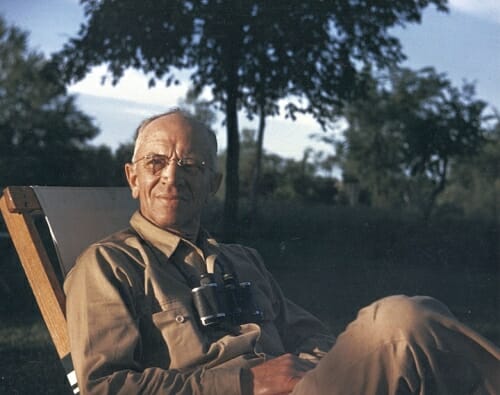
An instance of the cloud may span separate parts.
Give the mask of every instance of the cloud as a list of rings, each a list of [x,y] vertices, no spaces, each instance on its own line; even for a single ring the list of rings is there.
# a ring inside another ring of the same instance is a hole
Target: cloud
[[[79,96],[79,103],[83,110],[99,121],[99,125],[103,133],[94,140],[95,144],[105,144],[115,149],[120,143],[128,141],[136,125],[143,119],[157,113],[178,105],[180,99],[185,98],[189,84],[188,74],[184,72],[179,74],[181,84],[177,86],[166,87],[159,82],[155,88],[148,88],[148,78],[141,72],[134,70],[127,70],[117,85],[113,86],[110,81],[101,84],[102,77],[106,75],[106,66],[99,66],[92,69],[90,73],[81,81],[68,87],[69,92]],[[288,100],[281,100],[279,103],[281,116],[268,117],[265,140],[265,148],[284,157],[301,158],[306,147],[312,145],[318,146],[317,142],[313,143],[308,136],[312,133],[321,133],[321,127],[311,115],[298,114],[295,121],[284,117],[285,111],[284,107]],[[222,151],[226,146],[227,141],[224,127],[219,123],[214,127],[217,131],[219,145]],[[258,125],[258,118],[250,121],[240,112],[240,129],[247,127],[257,130]],[[206,90],[202,96],[207,99],[210,93]],[[301,104],[292,98],[293,103]]]
[[[450,0],[449,2],[450,8],[459,11],[469,14],[472,14],[484,18],[500,23],[500,0]]]
[[[92,69],[90,73],[82,80],[75,84],[71,85],[68,89],[70,93],[91,95],[106,98],[125,100],[138,103],[161,106],[165,108],[177,106],[179,98],[185,97],[189,85],[181,79],[181,83],[178,85],[167,87],[161,82],[157,82],[156,87],[148,88],[148,77],[141,72],[131,69],[127,70],[117,84],[113,86],[109,77],[103,85],[101,82],[102,78],[107,75],[106,66],[99,66]]]
[[[121,109],[122,112],[128,114],[135,116],[141,117],[142,118],[146,118],[158,113],[162,111],[162,110],[165,111],[169,108],[167,108],[160,110],[155,110],[154,111],[152,107],[126,107]]]

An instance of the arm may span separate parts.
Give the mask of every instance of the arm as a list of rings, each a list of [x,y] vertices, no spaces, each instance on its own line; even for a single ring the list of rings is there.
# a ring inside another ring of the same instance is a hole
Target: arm
[[[250,371],[252,379],[252,385],[253,395],[275,395],[288,394],[292,392],[295,386],[310,369],[314,368],[315,364],[309,361],[300,358],[292,354],[285,354],[253,367]]]
[[[298,355],[302,358],[308,359],[314,362],[318,362],[331,348],[335,342],[335,338],[324,324],[320,320],[310,313],[286,298],[283,299],[283,309],[280,315],[282,324],[279,328],[285,347],[288,351]]]
[[[73,361],[82,393],[103,393],[118,394],[122,393],[173,394],[215,394],[220,391],[227,391],[228,387],[232,393],[239,394],[241,386],[240,379],[241,369],[218,369],[217,372],[198,367],[188,371],[169,370],[151,366],[143,366],[142,357],[142,337],[140,331],[140,317],[137,307],[137,303],[144,303],[145,299],[140,297],[144,287],[143,277],[139,274],[141,269],[125,253],[115,248],[95,246],[85,252],[65,282],[65,291],[67,295],[67,318]],[[158,346],[167,347],[163,344]]]
[[[307,311],[285,298],[279,286],[273,277],[266,269],[258,253],[253,250],[248,250],[264,278],[269,298],[273,301],[272,305],[275,312],[274,322],[287,353],[250,369],[253,386],[253,395],[279,395],[291,393],[296,385],[309,370],[313,369],[320,360],[332,346],[335,340],[323,323]]]
[[[270,285],[274,308],[276,313],[276,317],[274,322],[278,330],[286,351],[317,362],[333,345],[335,341],[335,337],[331,334],[328,328],[316,317],[284,296],[283,292],[273,276],[269,273],[260,256],[255,250],[249,249],[248,251],[264,277],[265,281]]]

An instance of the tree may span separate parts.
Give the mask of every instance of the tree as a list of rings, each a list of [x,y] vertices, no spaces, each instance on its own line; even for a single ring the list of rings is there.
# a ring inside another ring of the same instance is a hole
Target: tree
[[[314,153],[309,149],[304,152],[302,160],[286,159],[274,154],[263,152],[262,161],[262,181],[258,186],[257,192],[264,197],[273,199],[301,201],[302,202],[331,204],[335,203],[337,192],[337,180],[332,177],[325,177],[318,174],[318,163],[310,156]],[[249,129],[242,129],[240,172],[240,189],[243,197],[247,197],[249,201],[249,224],[254,226],[255,212],[252,206],[252,199],[255,163],[257,159],[255,154],[258,144],[255,137],[256,131]]]
[[[90,146],[83,149],[79,154],[82,166],[79,168],[78,185],[85,186],[123,186],[127,185],[124,175],[124,162],[118,163],[120,158],[118,149],[116,156],[109,147],[105,145],[96,147]],[[127,157],[128,161],[130,161],[130,157]]]
[[[76,185],[79,181],[80,168],[85,167],[80,156],[84,143],[99,133],[90,118],[77,109],[73,97],[68,96],[59,76],[49,68],[47,62],[42,55],[27,48],[27,34],[16,27],[9,27],[4,20],[0,18],[0,185],[55,184]]]
[[[495,123],[486,134],[486,141],[477,155],[460,161],[455,163],[450,173],[450,181],[449,186],[440,200],[461,210],[466,214],[479,216],[497,222],[497,226],[500,226],[500,118],[500,114],[497,114]]]
[[[475,98],[474,85],[466,84],[460,89],[453,87],[448,79],[430,67],[416,72],[407,69],[393,70],[387,79],[373,80],[364,98],[353,102],[347,109],[345,114],[349,125],[344,135],[345,140],[337,146],[345,177],[356,179],[371,192],[373,203],[377,205],[409,205],[419,208],[425,217],[429,217],[435,205],[437,197],[442,193],[447,184],[451,163],[476,154],[485,140],[486,130],[484,125],[487,118],[484,114],[486,103]]]
[[[92,66],[106,62],[115,83],[129,67],[140,69],[152,76],[151,83],[162,78],[168,85],[176,82],[176,72],[180,69],[190,69],[191,82],[198,93],[205,87],[210,87],[213,100],[225,114],[228,147],[226,169],[226,194],[224,216],[226,232],[231,231],[236,222],[238,210],[238,171],[239,155],[238,110],[244,108],[251,117],[260,109],[267,113],[277,111],[276,101],[291,95],[297,99],[286,104],[286,113],[293,118],[298,113],[310,113],[324,126],[335,115],[342,101],[353,93],[357,80],[357,69],[364,64],[374,64],[382,68],[403,58],[399,41],[387,31],[391,26],[420,21],[422,9],[433,3],[440,10],[446,10],[446,0],[395,0],[390,2],[337,0],[319,1],[286,0],[193,0],[189,1],[157,0],[138,1],[134,0],[81,0],[85,10],[86,20],[76,38],[72,38],[56,58],[71,79],[82,79]]]
[[[114,170],[114,178],[118,185],[129,185],[125,175],[124,166],[127,163],[131,162],[133,156],[134,148],[134,143],[132,140],[131,142],[125,143],[120,144],[114,154],[115,165]]]
[[[188,90],[188,91],[184,99],[179,100],[179,105],[181,109],[187,112],[204,124],[212,128],[217,119],[216,113],[214,110],[210,101],[204,99],[200,99],[199,94],[192,88]]]

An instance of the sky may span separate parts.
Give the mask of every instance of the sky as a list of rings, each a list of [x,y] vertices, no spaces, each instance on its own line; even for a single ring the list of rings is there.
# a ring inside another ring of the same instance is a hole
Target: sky
[[[500,109],[500,0],[449,0],[450,13],[439,13],[431,6],[424,11],[422,23],[407,25],[405,29],[397,28],[392,31],[400,40],[408,59],[401,65],[416,70],[429,65],[448,76],[455,86],[461,86],[464,81],[475,82],[477,97],[489,103],[489,110]],[[137,71],[129,70],[115,87],[108,83],[102,86],[101,78],[106,72],[103,66],[95,67],[82,81],[67,87],[69,92],[76,95],[79,108],[92,117],[102,132],[91,143],[98,145],[103,143],[115,149],[121,143],[131,142],[134,129],[146,117],[177,105],[184,96],[188,87],[186,73],[181,74],[181,82],[179,86],[167,88],[160,83],[154,88],[148,89],[148,78]],[[84,20],[83,9],[76,0],[0,0],[0,12],[9,24],[13,24],[30,33],[29,46],[48,55],[59,50],[68,39],[75,36]],[[286,157],[299,159],[308,146],[321,151],[332,149],[309,138],[310,134],[321,133],[321,129],[311,117],[302,116],[295,122],[279,117],[268,119],[264,143],[265,150]],[[224,118],[220,116],[216,129],[221,149],[225,147],[225,129],[220,123]],[[257,128],[256,121],[250,122],[240,114],[240,127]]]

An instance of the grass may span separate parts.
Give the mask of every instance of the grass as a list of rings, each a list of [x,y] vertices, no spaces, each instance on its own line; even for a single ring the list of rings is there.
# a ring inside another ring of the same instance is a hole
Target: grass
[[[281,204],[263,207],[255,231],[242,231],[239,241],[258,249],[288,297],[305,307],[326,322],[336,334],[342,331],[346,324],[354,319],[359,308],[381,297],[392,294],[423,294],[433,296],[445,302],[459,319],[494,342],[500,344],[498,265],[498,228],[491,224],[476,221],[450,220],[424,224],[409,216],[370,210],[355,210],[326,207],[304,207],[299,204]],[[0,394],[57,394],[70,393],[63,371],[23,274],[10,246],[1,246],[4,253],[0,267],[0,275],[4,280],[0,310]]]
[[[313,266],[308,258],[314,254],[307,254],[307,247],[289,247],[289,251],[282,252],[283,246],[274,254],[280,257],[281,264],[271,270],[281,285],[285,294],[297,303],[305,307],[329,324],[335,334],[343,330],[346,324],[353,320],[358,310],[364,306],[384,296],[398,294],[433,296],[446,304],[459,319],[493,341],[500,343],[500,325],[498,321],[499,315],[498,273],[472,270],[467,267],[456,267],[448,266],[436,268],[415,264],[399,264],[389,259],[337,260],[332,257],[316,257]],[[309,244],[308,248],[314,249],[316,254],[323,250],[321,245],[314,247]],[[267,251],[267,257],[273,257],[273,252]]]
[[[0,389],[0,394],[66,394],[71,393],[69,386],[66,382],[65,374],[57,356],[56,352],[44,323],[35,311],[32,316],[18,317],[11,321],[3,321],[0,327],[0,358],[1,362]]]

